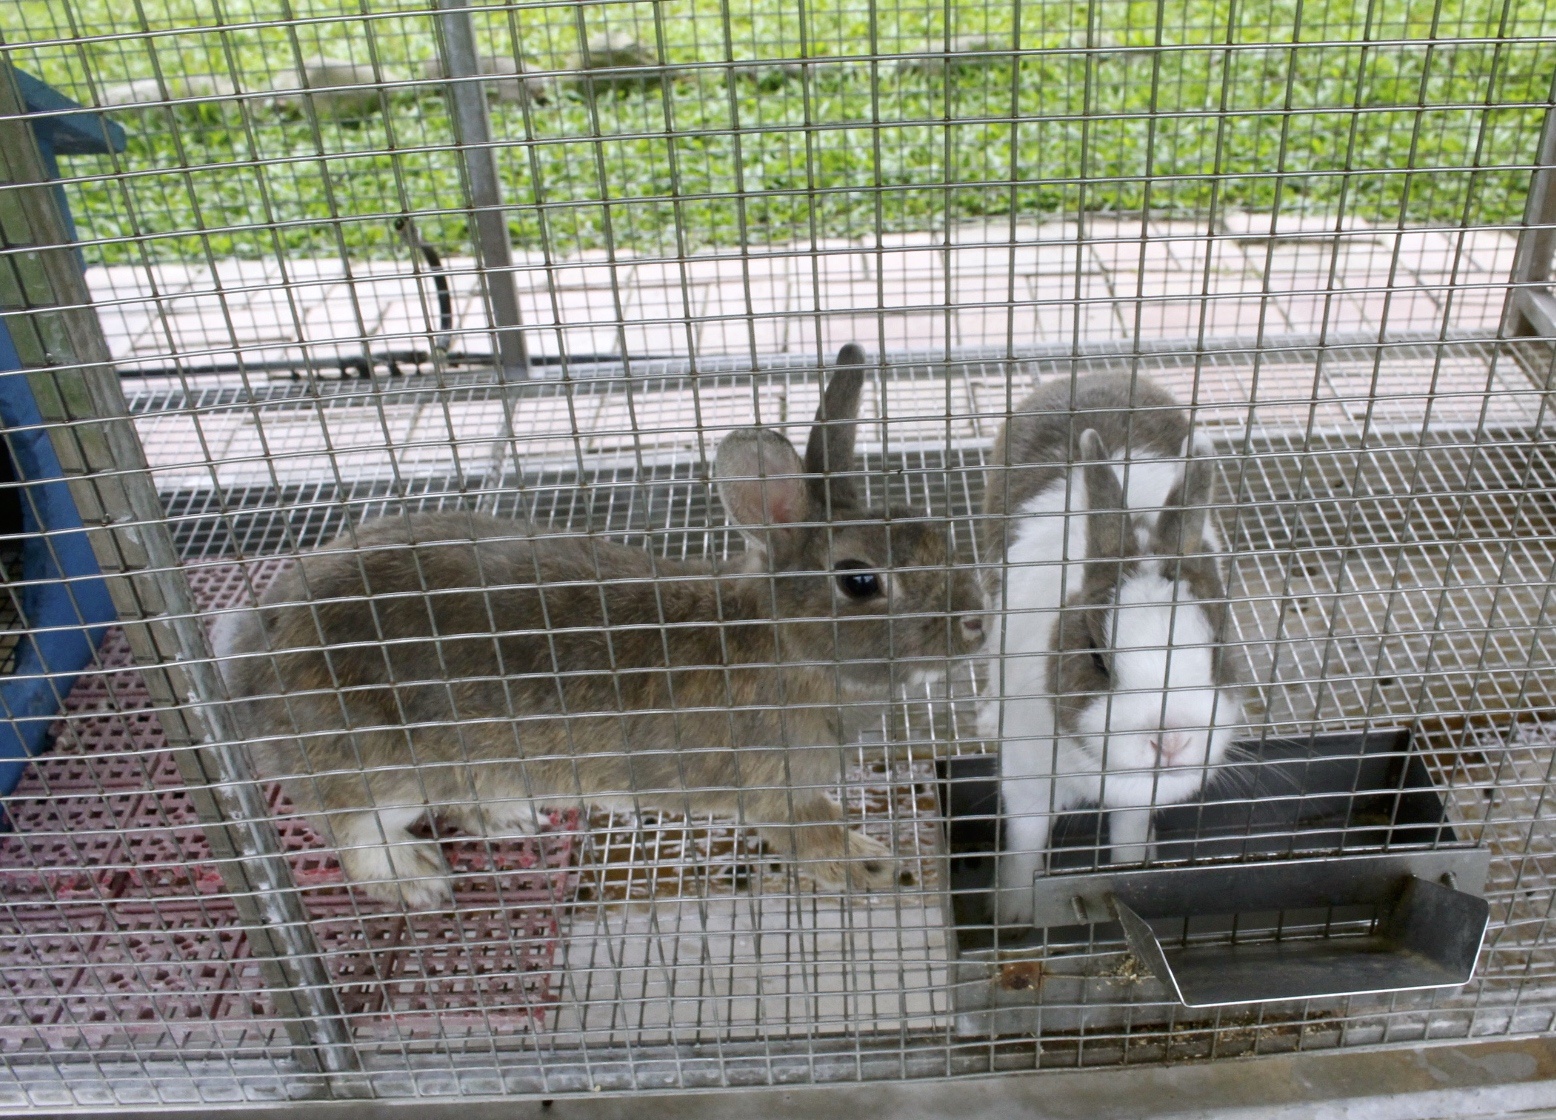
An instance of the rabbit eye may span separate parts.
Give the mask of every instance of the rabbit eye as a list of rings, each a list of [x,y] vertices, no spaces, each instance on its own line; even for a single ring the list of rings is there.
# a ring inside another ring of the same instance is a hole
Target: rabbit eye
[[[868,570],[868,565],[860,561],[840,561],[835,567],[837,583],[844,595],[853,600],[863,600],[875,597],[881,593],[880,578],[876,572]]]
[[[1111,676],[1105,659],[1101,651],[1096,648],[1091,648],[1090,653],[1091,659],[1094,666],[1100,674],[1106,678]]]

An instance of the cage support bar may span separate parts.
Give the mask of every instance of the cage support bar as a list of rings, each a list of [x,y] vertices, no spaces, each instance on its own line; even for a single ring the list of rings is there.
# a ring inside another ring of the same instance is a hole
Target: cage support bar
[[[1045,1120],[1132,1120],[1166,1116],[1204,1120],[1288,1120],[1295,1116],[1377,1120],[1495,1120],[1515,1115],[1524,1120],[1547,1120],[1556,1113],[1556,1041],[1546,1036],[1508,1039],[1430,1041],[1384,1049],[1314,1051],[1229,1059],[1013,1072],[997,1076],[945,1076],[992,1073],[989,1061],[967,1053],[911,1082],[874,1080],[897,1073],[874,1064],[902,1055],[872,1055],[861,1063],[820,1066],[843,1084],[734,1086],[714,1080],[700,1093],[668,1093],[610,1088],[564,1100],[561,1093],[535,1092],[528,1100],[497,1094],[488,1073],[466,1060],[443,1058],[442,1095],[409,1096],[402,1079],[371,1104],[348,1104],[320,1114],[346,1120],[552,1120],[558,1117],[598,1120],[725,1120],[729,1117],[796,1120],[964,1120],[968,1117],[1041,1117]],[[132,1095],[144,1085],[145,1068],[99,1060],[90,1067],[29,1067],[28,1078],[40,1096],[61,1097],[85,1080],[130,1099],[112,1106],[77,1106],[76,1120],[124,1120],[131,1117],[220,1117],[226,1120],[294,1120],[307,1112],[295,1100],[222,1104],[141,1104]],[[207,1084],[233,1085],[235,1073],[264,1079],[271,1068],[231,1057],[217,1061],[190,1060],[187,1067]],[[465,1089],[456,1095],[447,1091],[451,1072]]]
[[[107,346],[15,83],[7,68],[0,68],[0,230],[9,251],[0,260],[0,307],[11,313],[10,330],[32,386],[123,625],[212,847],[212,852],[301,1065],[329,1072],[348,1072],[359,1066],[350,1035],[260,787],[237,743],[242,739],[218,707],[193,708],[192,701],[220,699],[223,689]]]
[[[1556,247],[1556,107],[1546,113],[1512,270],[1508,307],[1504,317],[1504,334],[1511,336],[1535,334],[1544,337],[1556,335],[1555,301],[1550,290]]]
[[[1552,295],[1549,289],[1526,288],[1513,292],[1511,306],[1522,319],[1520,334],[1537,336],[1543,338],[1556,338],[1556,296]]]
[[[492,140],[486,93],[475,46],[471,12],[467,0],[439,0],[440,47],[453,118],[466,176],[475,240],[492,317],[496,362],[505,379],[521,379],[529,376],[526,348],[521,330],[512,254]]]

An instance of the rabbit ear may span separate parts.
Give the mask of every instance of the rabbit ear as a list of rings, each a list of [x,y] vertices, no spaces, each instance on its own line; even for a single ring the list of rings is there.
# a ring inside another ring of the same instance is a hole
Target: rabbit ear
[[[866,357],[861,347],[852,343],[842,346],[837,358],[836,368],[823,394],[808,441],[804,464],[809,477],[811,499],[817,510],[824,514],[832,507],[850,507],[859,504],[855,479],[842,473],[853,469],[857,419],[865,376]]]
[[[1185,438],[1182,453],[1185,459],[1183,475],[1170,493],[1156,526],[1155,536],[1157,551],[1164,555],[1184,555],[1202,551],[1207,524],[1211,484],[1211,466],[1207,459],[1194,455],[1195,448],[1191,438]]]
[[[742,529],[782,525],[811,520],[812,511],[801,461],[787,440],[765,428],[738,429],[725,437],[718,449],[715,468],[721,500],[730,519]],[[760,540],[748,532],[747,539],[760,544]]]
[[[1128,554],[1127,515],[1121,486],[1111,464],[1107,449],[1099,434],[1094,429],[1088,429],[1080,435],[1079,444],[1087,490],[1087,559],[1122,558]]]

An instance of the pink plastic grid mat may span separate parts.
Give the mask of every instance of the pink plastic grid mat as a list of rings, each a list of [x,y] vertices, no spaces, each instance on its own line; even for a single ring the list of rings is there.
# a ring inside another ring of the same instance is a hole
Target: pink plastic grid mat
[[[99,671],[81,678],[66,701],[53,752],[36,759],[3,809],[14,831],[0,836],[0,1055],[62,1049],[177,1051],[208,1048],[231,1054],[269,1046],[280,1027],[260,963],[253,958],[178,767],[121,631],[113,629],[99,652]],[[537,837],[517,842],[444,842],[455,877],[456,910],[448,914],[404,914],[345,887],[333,854],[275,788],[268,793],[278,829],[346,1015],[363,1039],[402,1040],[517,1034],[542,1027],[556,988],[555,969],[562,917],[577,888],[575,820],[571,815]],[[189,569],[190,584],[203,611],[238,604],[272,580],[284,561],[268,560],[248,565],[216,564]]]

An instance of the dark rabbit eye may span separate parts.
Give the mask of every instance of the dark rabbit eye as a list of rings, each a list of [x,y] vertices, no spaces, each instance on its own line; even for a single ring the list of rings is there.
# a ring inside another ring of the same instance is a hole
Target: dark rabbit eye
[[[1110,677],[1110,673],[1106,662],[1102,653],[1099,649],[1093,648],[1090,651],[1091,660],[1094,666],[1101,675],[1106,678]]]
[[[846,596],[855,600],[863,600],[875,597],[881,593],[881,584],[878,574],[868,569],[868,565],[860,561],[842,561],[835,565],[836,577],[839,587]]]

